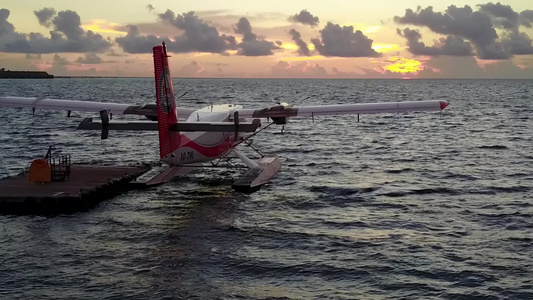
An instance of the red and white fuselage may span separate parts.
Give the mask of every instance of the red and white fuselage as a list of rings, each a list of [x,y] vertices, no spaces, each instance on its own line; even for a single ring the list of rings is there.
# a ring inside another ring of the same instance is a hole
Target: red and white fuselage
[[[235,134],[232,132],[182,132],[180,135],[180,143],[178,148],[173,150],[169,155],[161,158],[162,161],[171,165],[179,165],[206,162],[225,156],[238,144],[235,140]],[[230,119],[234,112],[243,108],[239,105],[224,104],[220,105],[211,105],[202,109],[194,111],[185,121],[186,123],[227,122],[233,122]]]

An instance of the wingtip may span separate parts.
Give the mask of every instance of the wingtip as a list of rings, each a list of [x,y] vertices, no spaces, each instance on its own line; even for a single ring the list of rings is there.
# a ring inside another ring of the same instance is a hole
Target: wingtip
[[[441,110],[444,110],[449,104],[448,102],[444,100],[440,100],[440,106]]]

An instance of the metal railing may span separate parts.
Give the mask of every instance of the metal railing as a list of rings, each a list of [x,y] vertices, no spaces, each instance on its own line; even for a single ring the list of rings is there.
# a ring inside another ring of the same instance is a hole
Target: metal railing
[[[50,146],[45,156],[45,160],[47,160],[51,168],[51,181],[63,181],[69,179],[70,175],[71,167],[71,158],[70,154],[55,156],[52,153],[53,146]]]

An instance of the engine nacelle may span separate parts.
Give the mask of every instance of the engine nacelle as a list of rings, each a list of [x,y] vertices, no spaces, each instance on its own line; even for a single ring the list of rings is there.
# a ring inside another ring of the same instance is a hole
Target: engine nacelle
[[[285,102],[279,102],[278,105],[271,107],[270,110],[271,112],[278,111],[283,111],[288,108],[292,107],[293,106]],[[283,125],[287,124],[288,117],[271,117],[272,121],[277,125]]]

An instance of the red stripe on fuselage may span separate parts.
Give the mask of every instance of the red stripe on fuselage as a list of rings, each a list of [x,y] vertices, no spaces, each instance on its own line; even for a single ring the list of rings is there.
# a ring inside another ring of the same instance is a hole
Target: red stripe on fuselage
[[[214,157],[218,157],[223,155],[229,152],[233,148],[234,142],[234,136],[230,135],[226,137],[218,144],[214,146],[206,146],[200,145],[196,143],[183,134],[181,134],[181,139],[180,147],[188,147],[198,152],[204,156],[213,158]]]

